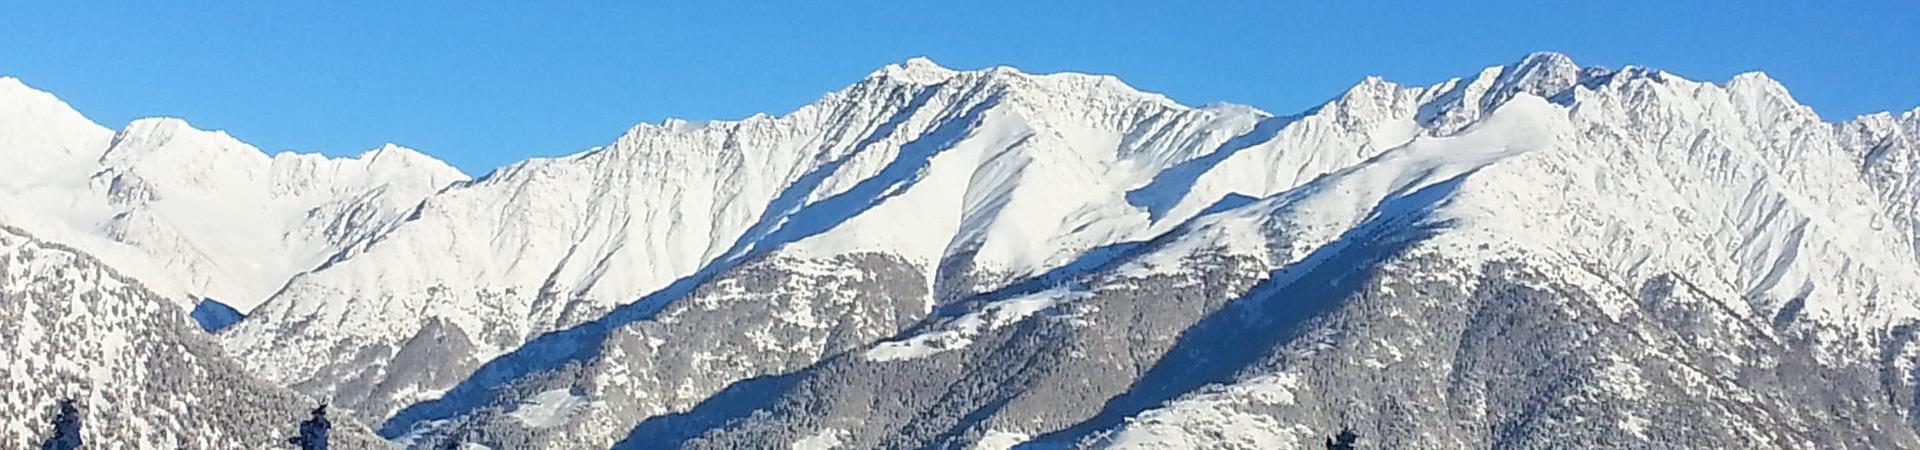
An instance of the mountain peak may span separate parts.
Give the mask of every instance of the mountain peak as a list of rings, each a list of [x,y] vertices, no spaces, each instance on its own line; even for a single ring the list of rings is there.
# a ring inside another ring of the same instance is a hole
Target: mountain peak
[[[1542,67],[1578,67],[1572,58],[1562,53],[1546,51],[1530,53],[1514,64],[1516,66],[1525,67],[1529,66]]]
[[[403,158],[429,157],[418,150],[391,142],[386,142],[380,146],[363,152],[356,158],[361,159],[378,159],[391,156]]]
[[[224,131],[198,129],[183,118],[173,117],[147,117],[133,120],[116,135],[103,156],[108,159],[124,159],[150,153],[183,139],[191,140],[193,148],[247,150],[239,153],[251,153],[263,160],[267,158],[265,154],[233,137]]]
[[[1758,71],[1750,71],[1734,75],[1725,85],[1728,90],[1737,94],[1752,94],[1772,96],[1780,96],[1791,98],[1789,91],[1784,85],[1764,72]]]
[[[26,85],[23,81],[16,77],[10,76],[0,76],[0,92],[16,92],[26,90],[38,91]]]
[[[379,147],[363,152],[355,158],[369,167],[389,167],[427,175],[431,180],[462,180],[471,178],[462,171],[433,156],[409,147],[390,142],[386,142]],[[437,184],[443,181],[432,181]]]
[[[225,130],[209,130],[198,128],[185,118],[169,116],[156,116],[134,119],[121,129],[122,134],[153,136],[166,136],[190,134],[217,136],[233,139]]]
[[[62,123],[62,128],[103,128],[88,119],[53,93],[36,88],[27,84],[19,78],[10,76],[0,76],[0,118],[8,121],[43,120],[54,120]]]
[[[16,77],[0,76],[0,174],[15,181],[23,180],[25,176],[60,164],[55,161],[82,160],[97,156],[98,146],[112,135],[112,131],[95,123],[53,94],[31,87]]]
[[[111,196],[74,230],[107,229],[207,296],[235,302],[248,317],[221,337],[241,364],[277,383],[302,387],[418,448],[440,447],[439,437],[507,435],[516,442],[472,442],[505,448],[607,448],[623,434],[672,443],[683,424],[718,423],[713,442],[763,448],[818,438],[781,435],[731,438],[729,427],[845,439],[841,447],[958,447],[972,430],[1067,435],[1158,422],[1150,408],[1204,408],[1180,395],[1233,397],[1260,402],[1243,414],[1264,423],[1324,424],[1354,384],[1277,372],[1274,354],[1344,370],[1482,367],[1456,379],[1470,387],[1512,378],[1510,364],[1481,364],[1577,330],[1573,357],[1521,362],[1553,369],[1525,382],[1553,386],[1601,361],[1656,361],[1595,383],[1718,377],[1702,401],[1777,389],[1733,390],[1740,372],[1777,370],[1772,361],[1689,366],[1695,348],[1664,345],[1705,341],[1763,358],[1824,312],[1916,296],[1902,236],[1915,222],[1880,201],[1907,193],[1911,143],[1887,114],[1852,139],[1859,154],[1899,145],[1872,173],[1893,187],[1872,197],[1850,155],[1835,155],[1823,128],[1779,113],[1779,96],[1725,95],[1718,87],[1638,69],[1582,68],[1564,54],[1542,51],[1427,88],[1369,77],[1307,114],[1274,116],[1244,105],[1214,104],[1195,110],[1103,74],[1028,73],[1004,66],[953,70],[921,57],[885,65],[861,81],[780,117],[640,124],[611,144],[573,156],[519,161],[476,183],[445,183],[432,158],[391,142],[349,159],[282,153],[263,171],[231,153],[257,149],[217,140],[174,117],[136,120],[115,147],[127,168],[96,178]],[[1497,421],[1397,434],[1366,431],[1383,442],[1493,442]],[[958,395],[939,402],[866,402],[867,392],[905,398],[980,379],[1037,402]],[[1278,376],[1314,395],[1210,388],[1243,376]],[[1777,83],[1758,74],[1727,81],[1728,90],[1770,91]],[[1875,348],[1821,347],[1789,354],[1880,355]],[[908,429],[961,431],[941,437],[843,431]],[[1489,417],[1524,417],[1526,401],[1489,407]],[[1419,398],[1419,408],[1449,409],[1448,398]],[[1019,370],[1022,361],[1046,361],[1047,371]],[[1340,352],[1294,355],[1329,342]],[[1693,383],[1653,394],[1700,392]]]
[[[1346,102],[1391,92],[1400,89],[1399,85],[1378,76],[1367,76],[1347,89],[1336,101]]]
[[[17,98],[21,95],[27,95],[52,97],[52,94],[33,87],[28,85],[22,80],[16,77],[10,76],[0,76],[0,99],[6,99],[11,100]]]
[[[902,63],[887,65],[872,74],[869,78],[882,77],[906,81],[916,84],[931,84],[943,81],[959,72],[940,65],[923,56],[916,56]]]
[[[1546,98],[1570,88],[1580,80],[1580,68],[1571,58],[1559,53],[1545,52],[1531,53],[1522,59],[1503,68],[1494,83],[1484,107],[1495,107],[1522,91]]]
[[[123,128],[123,132],[144,133],[171,133],[184,130],[199,131],[183,118],[167,116],[155,116],[134,119]]]

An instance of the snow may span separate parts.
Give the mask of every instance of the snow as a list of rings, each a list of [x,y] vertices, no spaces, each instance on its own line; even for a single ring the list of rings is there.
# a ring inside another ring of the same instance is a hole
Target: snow
[[[349,160],[285,153],[272,157],[221,132],[199,131],[179,119],[143,119],[130,124],[101,159],[105,167],[93,178],[145,194],[113,202],[111,218],[96,218],[116,239],[148,250],[170,265],[192,270],[197,295],[220,299],[240,310],[250,310],[297,273],[314,268],[330,256],[400,216],[423,197],[465,177],[444,164],[408,150],[388,146]],[[255,261],[242,266],[229,261]]]
[[[940,66],[927,57],[914,57],[901,64],[890,64],[875,72],[869,77],[885,77],[902,80],[924,85],[938,83],[952,77],[957,72]]]
[[[1875,299],[1914,297],[1915,260],[1886,248],[1902,248],[1914,238],[1871,225],[1878,214],[1848,155],[1822,131],[1828,126],[1766,76],[1744,75],[1720,87],[1629,68],[1597,88],[1571,87],[1569,66],[1542,55],[1517,66],[1491,68],[1471,83],[1446,83],[1432,90],[1448,92],[1432,101],[1494,107],[1490,110],[1447,109],[1447,114],[1423,119],[1433,130],[1415,134],[1411,141],[1276,195],[1190,221],[1176,239],[1121,267],[1121,271],[1150,272],[1176,269],[1187,255],[1220,249],[1269,257],[1269,264],[1293,264],[1367,220],[1415,217],[1448,230],[1416,249],[1469,263],[1514,258],[1538,261],[1548,277],[1593,292],[1607,292],[1661,273],[1686,273],[1714,298],[1744,300],[1752,304],[1728,305],[1728,311],[1753,310],[1757,320],[1768,320],[1787,298],[1804,299],[1809,319],[1884,327],[1915,316],[1912,304]],[[1156,448],[1237,445],[1253,448],[1283,448],[1298,445],[1309,430],[1242,411],[1243,404],[1291,401],[1285,383],[1256,380],[1191,395],[1131,419],[1104,443],[1111,448]],[[1616,363],[1594,387],[1610,396],[1635,398],[1643,392],[1636,373]],[[1596,299],[1599,312],[1617,320],[1636,307],[1629,298]],[[1509,83],[1520,82],[1572,91],[1551,102]],[[1872,346],[1843,344],[1847,337],[1822,331],[1819,338],[1871,358]],[[1258,145],[1220,163],[1213,171],[1233,171],[1237,157],[1259,153]],[[1646,419],[1628,416],[1620,420],[1631,430]],[[1251,183],[1226,191],[1259,192]],[[1482,103],[1496,94],[1510,96],[1502,102]]]
[[[920,358],[947,351],[963,348],[971,344],[972,338],[982,333],[1010,325],[1055,305],[1085,297],[1086,293],[1079,293],[1060,287],[1037,293],[991,303],[975,311],[943,322],[933,330],[899,340],[878,343],[863,354],[867,359],[875,361],[894,361]]]
[[[1717,86],[1642,68],[1580,68],[1563,55],[1545,53],[1431,86],[1405,86],[1369,77],[1323,105],[1298,115],[1278,116],[1236,104],[1190,108],[1100,74],[1026,74],[1014,69],[952,70],[920,57],[884,69],[784,116],[637,125],[613,142],[566,157],[528,159],[475,181],[417,152],[389,144],[350,159],[261,151],[223,132],[198,130],[182,119],[139,119],[116,134],[16,79],[0,78],[0,219],[86,251],[181,301],[209,296],[253,314],[222,337],[251,369],[279,383],[303,383],[338,356],[302,350],[329,347],[345,353],[397,344],[434,319],[484,338],[471,356],[485,361],[534,337],[693,277],[718,274],[769,254],[797,273],[829,273],[835,256],[876,252],[902,257],[924,270],[932,297],[899,301],[935,305],[1039,274],[1096,268],[1117,249],[1154,239],[1154,252],[1124,260],[1118,271],[1138,275],[1179,269],[1194,254],[1215,250],[1249,255],[1275,266],[1294,264],[1364,224],[1418,218],[1448,230],[1420,248],[1471,262],[1521,256],[1566,263],[1558,278],[1589,286],[1634,282],[1664,272],[1695,273],[1705,292],[1765,318],[1796,298],[1815,319],[1881,325],[1916,316],[1916,296],[1915,225],[1898,207],[1913,197],[1897,183],[1919,167],[1897,164],[1912,156],[1874,146],[1920,135],[1920,110],[1829,125],[1764,74],[1743,74]],[[976,337],[1085,295],[1063,287],[979,305],[862,353],[872,361],[902,361],[967,347]],[[514,411],[540,422],[563,420],[591,401],[549,390]],[[1292,431],[1229,411],[1192,412],[1235,430],[1264,426],[1250,442],[1283,443]],[[773,318],[813,327],[836,321],[795,306]],[[766,334],[764,350],[807,351],[812,342],[783,343]],[[446,385],[401,389],[407,402],[442,392]],[[1173,413],[1215,403],[1197,402],[1152,417],[1166,423],[1186,423]],[[1602,314],[1623,318],[1633,304],[1599,303]],[[1183,435],[1146,424],[1133,437]]]
[[[1009,450],[1020,444],[1027,442],[1032,437],[1026,434],[999,430],[989,430],[977,441],[972,445],[967,450]]]
[[[328,158],[311,154],[283,153],[271,156],[220,131],[199,131],[180,118],[135,119],[117,134],[90,121],[53,96],[8,78],[0,80],[0,196],[0,218],[44,237],[100,255],[156,288],[180,298],[214,297],[241,310],[250,310],[296,274],[311,269],[357,240],[372,235],[429,194],[466,177],[453,168],[417,152],[389,144],[355,158]]]
[[[51,94],[30,87],[17,78],[0,77],[0,192],[16,192],[34,187],[54,179],[85,175],[88,165],[112,136],[112,131],[94,123]]]
[[[838,448],[843,444],[842,437],[845,431],[831,428],[826,428],[792,443],[790,449],[795,450],[830,450]]]
[[[84,432],[88,441],[132,445],[124,448],[154,448],[153,443],[201,443],[200,447],[217,448],[242,443],[254,424],[226,422],[235,410],[257,415],[283,406],[270,399],[293,398],[290,393],[261,385],[242,374],[222,373],[235,367],[200,337],[174,305],[76,248],[41,240],[15,227],[0,224],[0,324],[0,338],[6,341],[10,351],[0,353],[0,384],[9,394],[0,400],[0,441],[33,443],[42,438],[45,409],[60,399],[77,398],[89,414]],[[209,411],[209,420],[182,422],[148,411]],[[206,384],[210,380],[234,381],[220,386]]]
[[[1123,426],[1097,443],[1099,448],[1125,449],[1204,448],[1299,448],[1303,445],[1310,445],[1316,434],[1305,425],[1280,423],[1267,415],[1240,411],[1239,405],[1283,405],[1292,403],[1295,390],[1301,388],[1298,378],[1284,374],[1272,374],[1225,386],[1214,386],[1205,391],[1170,403],[1164,407],[1147,411],[1129,419]]]
[[[416,424],[414,428],[407,433],[395,438],[389,439],[389,442],[394,446],[400,448],[413,448],[421,443],[420,441],[443,427],[450,425],[450,421],[444,420],[437,421],[429,421]]]
[[[587,408],[590,401],[586,395],[574,393],[569,388],[544,391],[529,399],[507,414],[530,428],[550,428],[565,425],[574,421]]]
[[[480,359],[511,349],[519,339],[570,324],[568,309],[601,310],[651,293],[682,277],[719,271],[769,252],[804,260],[867,252],[893,253],[923,267],[938,303],[1061,267],[1088,267],[1089,251],[1181,233],[1152,255],[1128,260],[1122,270],[1149,272],[1179,268],[1188,254],[1222,248],[1278,264],[1292,263],[1365,221],[1383,216],[1425,217],[1455,230],[1430,244],[1454,255],[1487,259],[1540,250],[1572,260],[1598,255],[1623,279],[1702,266],[1729,283],[1711,289],[1723,298],[1783,298],[1815,281],[1812,312],[1865,307],[1836,299],[1908,291],[1893,277],[1912,265],[1874,252],[1873,244],[1912,240],[1860,229],[1872,216],[1816,198],[1821,191],[1866,198],[1853,175],[1808,172],[1800,166],[1851,170],[1849,163],[1770,153],[1771,143],[1822,126],[1768,80],[1744,76],[1722,87],[1637,68],[1589,72],[1560,55],[1540,54],[1463,79],[1414,88],[1371,77],[1319,108],[1284,118],[1231,104],[1192,109],[1099,75],[1032,75],[1005,68],[959,72],[918,59],[876,71],[869,79],[783,116],[757,116],[735,122],[671,122],[635,127],[613,143],[571,156],[530,160],[438,194],[372,245],[350,248],[329,267],[298,278],[233,335],[236,349],[257,369],[287,383],[298,381],[323,361],[273,348],[289,325],[313,319],[338,326],[324,335],[302,336],[317,345],[367,346],[404,340],[429,318],[449,319],[470,333],[511,337],[477,350]],[[873,361],[904,361],[970,345],[979,332],[1032,315],[1066,297],[1059,292],[986,305],[862,353]],[[1706,149],[1678,148],[1645,131],[1650,120],[1682,124],[1674,137],[1721,129],[1754,140],[1722,143],[1767,167],[1718,167]],[[1773,180],[1754,188],[1763,194],[1674,193],[1673,187],[1728,176]],[[1555,206],[1577,204],[1656,229],[1608,229],[1602,217]],[[1668,155],[1656,165],[1618,159],[1651,157],[1621,150],[1642,147]],[[1671,167],[1671,173],[1612,173],[1613,168]],[[831,318],[784,314],[780,319],[811,324]],[[1618,316],[1626,304],[1603,304],[1603,312]],[[1774,209],[1793,213],[1763,220]]]
[[[472,334],[507,337],[483,342],[473,355],[482,360],[510,349],[524,338],[589,319],[565,311],[604,310],[654,292],[684,277],[718,273],[770,252],[821,259],[852,253],[886,252],[919,264],[942,299],[1068,264],[1088,249],[1150,237],[1145,215],[1127,203],[1123,193],[1161,169],[1216,147],[1255,123],[1261,114],[1249,108],[1189,108],[1124,85],[1112,77],[1074,74],[1032,75],[1005,68],[958,72],[911,60],[781,117],[758,116],[735,122],[643,124],[607,145],[567,157],[531,159],[431,196],[409,219],[364,245],[349,247],[320,269],[297,277],[232,332],[230,344],[256,371],[281,382],[299,382],[327,361],[280,349],[294,339],[324,347],[390,345],[408,337],[431,318],[445,319]],[[336,325],[301,337],[279,336],[305,320]],[[953,282],[962,272],[975,275],[979,286]]]

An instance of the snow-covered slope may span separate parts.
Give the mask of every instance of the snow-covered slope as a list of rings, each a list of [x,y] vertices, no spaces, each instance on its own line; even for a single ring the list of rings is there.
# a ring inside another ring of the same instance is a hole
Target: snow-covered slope
[[[265,449],[289,437],[313,401],[249,376],[170,302],[93,258],[73,248],[38,240],[18,229],[0,225],[0,338],[9,350],[0,353],[0,411],[0,447],[35,448],[51,431],[52,408],[62,399],[76,399],[82,412],[84,438],[91,448],[164,449]],[[380,441],[356,422],[340,421],[333,440],[342,448],[377,448]]]
[[[1886,209],[1884,220],[1920,237],[1920,190],[1920,108],[1898,115],[1879,113],[1861,117],[1849,122],[1837,124],[1842,144],[1857,155],[1860,164],[1858,168],[1880,196]],[[1916,239],[1915,255],[1920,258],[1920,239]]]
[[[447,389],[476,364],[513,349],[533,336],[601,317],[617,306],[657,292],[689,289],[775,251],[802,261],[882,253],[913,266],[929,295],[894,300],[924,311],[938,301],[984,290],[1059,266],[1089,248],[1146,236],[1149,215],[1128,204],[1124,193],[1167,166],[1214,150],[1267,117],[1242,107],[1188,108],[1105,77],[1075,74],[1031,75],[1004,68],[960,73],[919,60],[882,69],[859,83],[782,117],[757,116],[739,122],[642,124],[609,146],[567,157],[523,162],[430,198],[413,218],[319,270],[299,278],[233,330],[233,347],[269,377],[324,393],[347,381],[381,386],[370,398],[338,400],[377,417]],[[444,326],[457,328],[465,354],[446,355],[435,381],[416,383],[413,375],[382,373],[403,342]]]
[[[112,131],[96,125],[51,94],[33,89],[15,78],[0,76],[0,120],[0,159],[0,185],[14,191],[55,176],[90,173],[88,165],[112,136]]]
[[[103,167],[90,178],[95,186],[104,186],[113,214],[105,218],[76,218],[98,224],[110,238],[148,251],[168,266],[204,275],[189,279],[189,287],[206,297],[222,299],[242,310],[248,310],[278,289],[292,275],[315,267],[346,246],[379,232],[385,225],[402,217],[423,197],[465,177],[451,167],[415,151],[388,144],[350,159],[332,159],[310,154],[282,153],[270,156],[223,133],[196,130],[177,119],[137,120],[119,133],[100,159]]]
[[[117,133],[96,125],[50,94],[34,90],[12,78],[0,78],[0,197],[0,219],[49,239],[74,245],[102,257],[191,307],[199,297],[215,298],[244,311],[265,300],[294,274],[312,269],[349,244],[375,234],[404,215],[424,197],[466,177],[458,171],[421,153],[390,144],[353,158],[328,158],[311,154],[282,153],[271,156],[222,132],[197,130],[178,118],[138,119]]]
[[[519,445],[602,446],[639,420],[691,408],[735,381],[788,372],[857,348],[874,363],[943,354],[1093,296],[1043,289],[1105,267],[1187,267],[1178,250],[1227,248],[1258,266],[1285,267],[1322,249],[1416,193],[1444,203],[1448,232],[1421,245],[1458,247],[1457,268],[1485,264],[1493,247],[1534,255],[1628,287],[1660,274],[1685,273],[1697,288],[1766,320],[1782,317],[1855,332],[1809,332],[1827,361],[1876,353],[1872,333],[1911,317],[1913,256],[1883,250],[1912,247],[1914,234],[1874,224],[1902,202],[1897,177],[1861,177],[1877,163],[1831,126],[1758,73],[1714,86],[1643,68],[1581,68],[1562,55],[1541,54],[1430,87],[1407,87],[1372,78],[1310,112],[1282,117],[1239,106],[1184,107],[1096,75],[1028,75],[1005,68],[958,73],[920,59],[889,68],[789,115],[733,122],[642,125],[611,145],[571,157],[522,163],[429,199],[418,216],[293,284],[233,334],[232,345],[270,377],[336,398],[373,420],[425,399],[390,421],[386,432],[422,438],[482,428]],[[499,420],[538,393],[558,390],[583,395],[586,419],[539,428]],[[1271,217],[1264,226],[1203,225],[1190,221],[1206,212],[1206,224],[1241,215]],[[419,342],[446,342],[427,365],[393,363],[417,359]],[[930,315],[901,338],[874,343],[909,319]],[[1854,133],[1882,141],[1912,120]],[[850,293],[838,301],[791,303],[832,291]],[[1288,213],[1256,213],[1277,203]]]
[[[1020,445],[1137,448],[1307,448],[1346,425],[1372,445],[1396,448],[1516,447],[1920,448],[1920,319],[1920,110],[1828,124],[1759,72],[1709,84],[1653,69],[1580,67],[1564,55],[1542,53],[1426,87],[1369,78],[1302,114],[1277,115],[1238,105],[1185,106],[1100,75],[947,70],[921,58],[890,66],[785,116],[638,125],[610,144],[569,156],[521,161],[472,182],[416,153],[386,148],[352,160],[262,154],[226,136],[154,119],[108,134],[46,95],[21,88],[0,111],[33,127],[0,126],[0,138],[43,150],[0,149],[0,158],[38,158],[8,190],[0,219],[41,224],[121,267],[188,267],[183,277],[155,277],[193,293],[259,294],[265,300],[220,337],[251,373],[329,401],[407,446],[485,445],[496,448],[1006,448]]]
[[[861,351],[844,353],[790,375],[739,384],[681,415],[651,419],[632,429],[622,448],[731,448],[786,445],[832,435],[841,449],[1036,445],[1130,448],[1311,448],[1346,425],[1380,448],[1578,447],[1583,448],[1910,448],[1920,444],[1911,426],[1917,266],[1906,229],[1886,226],[1876,179],[1861,176],[1859,153],[1773,81],[1752,73],[1717,86],[1646,69],[1579,69],[1560,55],[1543,54],[1440,87],[1414,117],[1421,129],[1412,141],[1294,187],[1200,217],[1091,271],[1053,281],[1053,289],[989,296]]]

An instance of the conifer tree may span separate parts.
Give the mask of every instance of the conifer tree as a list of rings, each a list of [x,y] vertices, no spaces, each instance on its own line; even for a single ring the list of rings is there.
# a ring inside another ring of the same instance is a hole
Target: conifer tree
[[[1326,445],[1327,449],[1332,450],[1352,450],[1356,449],[1356,443],[1359,436],[1350,428],[1344,428],[1336,436],[1328,438]]]
[[[74,399],[64,399],[59,404],[59,410],[53,420],[54,432],[41,446],[41,450],[76,450],[84,443],[81,434],[81,417]]]
[[[328,450],[328,437],[331,425],[326,416],[326,404],[322,404],[312,411],[309,419],[300,423],[298,436],[288,439],[288,443],[295,445],[301,450]]]

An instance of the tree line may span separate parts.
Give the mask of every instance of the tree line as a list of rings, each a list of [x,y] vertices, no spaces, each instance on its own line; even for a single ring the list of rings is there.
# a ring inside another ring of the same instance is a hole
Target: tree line
[[[82,417],[76,400],[69,398],[60,401],[51,423],[54,432],[41,444],[41,450],[79,450],[84,443],[81,433]],[[327,405],[323,403],[310,412],[309,418],[299,423],[295,436],[286,439],[287,443],[301,450],[328,450],[331,423],[327,416]],[[1356,450],[1359,436],[1350,428],[1343,428],[1337,435],[1327,438],[1325,447],[1329,450]]]
[[[54,432],[41,445],[40,450],[79,450],[85,442],[82,436],[82,417],[76,400],[69,398],[60,401],[51,423]],[[331,423],[326,414],[327,405],[323,403],[310,412],[309,418],[299,423],[296,436],[285,439],[287,443],[301,450],[328,450]]]

